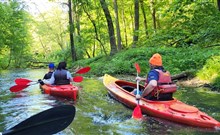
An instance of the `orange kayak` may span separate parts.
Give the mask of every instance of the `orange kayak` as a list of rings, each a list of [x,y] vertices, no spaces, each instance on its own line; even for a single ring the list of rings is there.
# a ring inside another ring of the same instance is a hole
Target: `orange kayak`
[[[151,116],[157,117],[169,120],[175,122],[198,127],[207,128],[211,128],[220,129],[220,122],[209,116],[205,113],[201,111],[197,108],[193,106],[188,105],[176,99],[171,100],[167,101],[153,101],[142,98],[139,102],[139,103],[142,113],[147,114]],[[133,109],[136,107],[137,103],[136,98],[135,100],[135,95],[130,93],[135,87],[136,89],[136,84],[131,82],[120,80],[111,76],[107,74],[106,73],[103,79],[104,86],[108,89],[108,93],[114,98],[120,102]],[[139,86],[142,87],[144,86]]]
[[[40,87],[43,91],[45,94],[49,94],[55,96],[57,96],[66,98],[70,98],[74,100],[76,100],[78,92],[78,87],[75,86],[71,84],[67,85],[48,85],[44,84],[46,85],[41,85]]]

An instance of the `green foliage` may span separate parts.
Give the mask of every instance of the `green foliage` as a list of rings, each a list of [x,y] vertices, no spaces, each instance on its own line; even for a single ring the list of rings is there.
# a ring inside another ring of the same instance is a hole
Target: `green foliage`
[[[143,39],[140,42],[141,45],[150,46],[163,46],[182,47],[199,46],[201,47],[219,44],[220,40],[220,13],[213,2],[205,1],[187,1],[177,0],[171,3],[170,8],[166,8],[167,5],[161,5],[162,9],[161,11],[162,17],[160,20],[162,24],[161,29],[157,29],[157,33],[151,36],[151,38],[147,40]]]
[[[22,4],[16,1],[11,1],[7,3],[0,3],[0,53],[2,56],[0,57],[0,61],[5,63],[1,65],[0,66],[1,68],[16,67],[14,68],[21,67],[25,67],[28,65],[28,61],[31,57],[31,56],[29,52],[30,48],[29,43],[31,40],[28,30],[28,16],[26,12],[25,10],[24,12],[23,6]],[[9,53],[4,53],[7,52]]]
[[[218,80],[219,80],[220,76],[220,56],[218,55],[214,55],[208,59],[203,67],[198,73],[199,74],[197,74],[199,78],[205,80],[209,80],[210,82],[214,82]]]
[[[198,77],[202,77],[198,74],[204,73],[207,75],[207,79],[212,76],[211,70],[214,66],[218,66],[212,72],[218,74],[217,68],[219,69],[217,62],[206,62],[213,59],[213,56],[215,56],[216,60],[220,58],[220,53],[217,49],[213,49],[191,48],[175,48],[169,47],[157,48],[144,47],[140,48],[132,49],[118,53],[112,57],[101,56],[94,58],[85,60],[81,60],[74,64],[81,64],[84,66],[89,65],[92,69],[90,74],[101,76],[106,73],[111,74],[136,74],[136,70],[134,66],[135,62],[139,63],[141,70],[141,75],[145,77],[149,70],[149,66],[148,61],[154,53],[161,53],[163,61],[163,65],[166,70],[170,71],[172,75],[180,73],[184,71],[192,71],[193,75],[198,75]],[[206,67],[210,67],[206,74],[204,71]]]

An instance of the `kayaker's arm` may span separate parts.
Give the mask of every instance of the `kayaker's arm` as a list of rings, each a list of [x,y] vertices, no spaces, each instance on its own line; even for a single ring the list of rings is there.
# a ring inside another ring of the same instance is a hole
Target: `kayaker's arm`
[[[143,95],[137,95],[136,98],[139,99],[148,95],[157,85],[157,81],[155,80],[151,80],[145,88],[142,94]]]
[[[142,81],[145,81],[146,79],[147,78],[137,77],[136,76],[136,81],[140,81],[138,82]]]

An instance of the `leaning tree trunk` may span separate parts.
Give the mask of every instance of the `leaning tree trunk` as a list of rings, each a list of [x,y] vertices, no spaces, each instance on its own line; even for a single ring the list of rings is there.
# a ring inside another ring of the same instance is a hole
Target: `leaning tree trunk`
[[[101,47],[102,50],[103,48],[103,52],[105,53],[106,56],[107,54],[107,53],[105,49],[104,45],[99,37],[97,27],[95,21],[96,20],[93,20],[91,16],[83,6],[83,9],[86,14],[88,18],[91,22],[94,28],[95,35],[95,39],[100,43]],[[93,53],[93,57],[94,55],[96,53]],[[92,51],[95,52],[95,50]]]
[[[139,24],[139,0],[135,0],[134,7],[135,16],[134,19],[134,29],[133,42],[133,46],[131,47],[136,47],[136,44],[138,40],[138,36]]]
[[[112,1],[114,2],[115,19],[116,26],[117,36],[117,40],[118,50],[121,50],[122,49],[121,40],[120,26],[119,23],[118,10],[117,0]]]
[[[144,4],[143,0],[140,0],[141,9],[143,14],[144,20],[144,24],[145,30],[146,38],[149,38],[148,32],[148,28],[146,15],[145,11]]]
[[[116,41],[115,40],[114,29],[112,20],[109,10],[105,1],[106,0],[100,0],[101,5],[105,15],[107,21],[108,27],[109,38],[110,40],[110,45],[111,49],[110,54],[111,56],[115,54],[116,53],[117,53]]]
[[[152,13],[153,25],[154,31],[155,33],[157,28],[156,23],[156,11],[154,5],[155,7],[154,2],[154,0],[151,0],[150,3],[151,3]]]
[[[77,60],[75,48],[73,35],[74,25],[73,24],[74,20],[73,22],[72,11],[72,7],[71,0],[68,0],[69,12],[69,18],[70,32],[70,41],[71,51],[71,55],[73,62]]]

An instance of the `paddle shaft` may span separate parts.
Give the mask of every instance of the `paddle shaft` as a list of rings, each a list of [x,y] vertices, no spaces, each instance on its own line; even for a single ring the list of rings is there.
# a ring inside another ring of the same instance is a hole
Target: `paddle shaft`
[[[139,90],[139,81],[137,79],[137,95],[140,95]],[[137,73],[137,77],[140,77],[138,75],[138,71]],[[137,101],[139,105],[139,100],[137,100]]]
[[[139,99],[137,99],[137,105],[134,109],[133,114],[132,112],[132,117],[135,119],[141,119],[143,117],[142,114],[141,109],[139,105]],[[137,78],[138,76],[139,71],[140,73],[140,68],[138,64],[139,63],[135,63],[135,67],[137,71]],[[136,92],[137,90],[137,95],[140,95],[139,90],[139,80],[137,80],[137,88]]]

